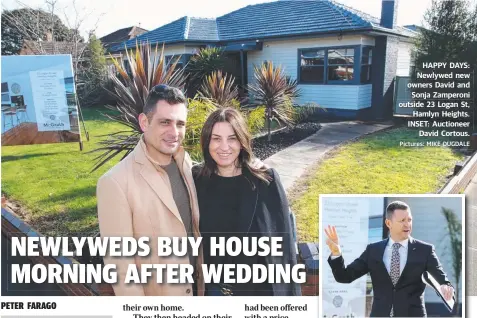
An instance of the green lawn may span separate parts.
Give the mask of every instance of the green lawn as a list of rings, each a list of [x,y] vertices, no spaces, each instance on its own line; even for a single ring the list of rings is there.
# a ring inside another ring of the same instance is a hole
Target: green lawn
[[[8,197],[18,201],[25,210],[23,217],[43,234],[72,236],[96,233],[97,229],[96,199],[95,192],[98,178],[118,161],[119,156],[94,173],[90,173],[94,163],[93,158],[98,154],[85,154],[96,147],[101,135],[121,130],[122,126],[112,122],[102,116],[97,109],[84,109],[87,130],[90,135],[90,141],[84,141],[84,151],[80,153],[78,143],[6,147],[2,147],[2,190]],[[303,191],[292,194],[292,207],[297,216],[297,224],[301,242],[317,240],[318,232],[318,193],[418,193],[435,192],[444,182],[455,162],[461,157],[445,148],[404,148],[393,146],[398,140],[413,136],[408,130],[397,129],[390,131],[376,134],[340,148],[333,156],[326,160],[297,187]]]
[[[399,140],[416,140],[416,131],[400,128],[374,134],[339,148],[318,166],[291,191],[291,207],[296,214],[299,239],[305,242],[318,241],[318,194],[381,194],[385,193],[394,194],[411,194],[434,193],[446,182],[446,178],[451,172],[455,164],[462,156],[453,152],[448,148],[427,147],[417,148],[408,148],[396,146]]]
[[[87,142],[81,125],[81,133],[84,140],[84,150],[80,152],[78,143],[71,143],[2,147],[2,191],[22,205],[29,212],[22,216],[44,235],[70,235],[89,234],[97,231],[97,221],[95,192],[97,179],[118,161],[119,157],[113,160],[94,173],[90,173],[94,163],[93,159],[98,153],[88,154],[85,153],[96,148],[101,135],[120,130],[122,126],[109,120],[100,114],[98,109],[83,109],[86,125],[91,140]]]

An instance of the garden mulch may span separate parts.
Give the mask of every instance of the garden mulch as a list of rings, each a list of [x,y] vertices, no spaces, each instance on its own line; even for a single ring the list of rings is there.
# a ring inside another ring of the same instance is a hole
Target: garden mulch
[[[286,128],[272,134],[271,142],[268,142],[268,136],[266,135],[253,139],[252,146],[254,155],[261,160],[263,160],[296,143],[316,133],[322,126],[318,123],[309,122],[299,124],[293,128]]]

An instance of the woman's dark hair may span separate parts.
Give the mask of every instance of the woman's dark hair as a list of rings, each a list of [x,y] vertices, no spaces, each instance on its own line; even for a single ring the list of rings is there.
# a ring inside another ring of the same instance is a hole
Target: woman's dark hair
[[[217,171],[217,165],[210,154],[209,147],[211,140],[213,128],[216,123],[225,122],[230,123],[241,146],[241,149],[236,163],[237,167],[245,168],[254,176],[268,184],[271,180],[266,168],[263,166],[259,168],[252,164],[254,159],[251,144],[251,136],[249,132],[245,121],[241,114],[236,109],[228,107],[229,108],[222,108],[215,111],[208,117],[202,129],[200,141],[202,151],[204,160],[204,163],[200,171],[200,175],[209,177]]]

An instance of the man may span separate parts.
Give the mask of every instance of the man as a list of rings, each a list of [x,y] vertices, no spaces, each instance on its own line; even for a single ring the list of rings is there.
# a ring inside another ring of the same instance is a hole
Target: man
[[[386,209],[386,217],[385,224],[389,229],[390,235],[388,239],[368,245],[360,257],[347,266],[344,265],[344,261],[339,244],[339,239],[334,226],[326,228],[327,244],[332,252],[328,261],[337,282],[342,283],[350,283],[370,272],[373,287],[374,298],[370,317],[426,317],[423,294],[426,286],[421,277],[424,272],[430,273],[437,281],[446,300],[452,300],[454,290],[447,278],[437,257],[433,245],[415,239],[410,236],[412,229],[412,216],[410,208],[405,202],[396,201],[389,204]]]
[[[112,286],[116,295],[135,295],[139,296],[150,295],[181,295],[190,296],[195,293],[192,284],[157,283],[155,271],[146,284],[125,284],[124,280],[128,266],[135,263],[138,267],[142,264],[193,264],[195,269],[195,279],[198,295],[203,295],[203,278],[199,274],[202,261],[202,251],[198,257],[193,257],[189,244],[187,256],[181,257],[176,256],[158,257],[157,237],[199,237],[199,216],[196,192],[191,171],[192,161],[181,145],[184,136],[187,116],[186,98],[180,90],[164,85],[158,85],[151,90],[139,119],[139,123],[143,132],[140,141],[131,153],[99,179],[97,189],[99,227],[102,237],[149,237],[150,254],[146,257],[104,257],[104,264],[117,264],[118,282]]]

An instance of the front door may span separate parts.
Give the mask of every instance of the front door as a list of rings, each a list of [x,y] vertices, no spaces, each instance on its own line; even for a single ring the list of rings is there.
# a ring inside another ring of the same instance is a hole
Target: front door
[[[247,80],[247,53],[243,51],[243,58],[241,58],[241,52],[226,52],[225,55],[227,59],[226,64],[224,68],[224,72],[231,75],[235,78],[235,83],[239,88],[239,96],[244,97],[246,92]]]

